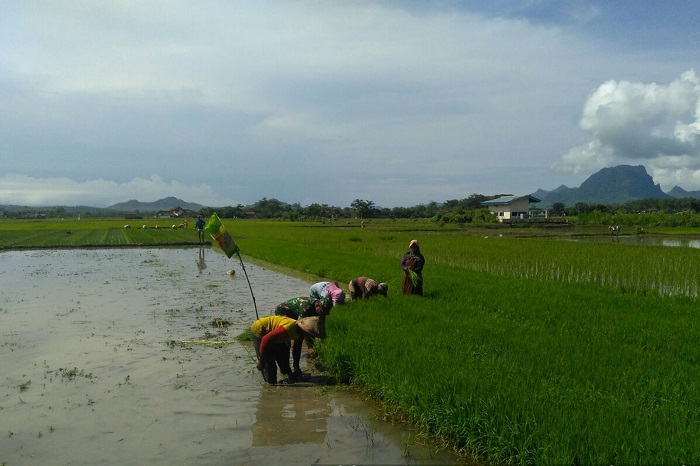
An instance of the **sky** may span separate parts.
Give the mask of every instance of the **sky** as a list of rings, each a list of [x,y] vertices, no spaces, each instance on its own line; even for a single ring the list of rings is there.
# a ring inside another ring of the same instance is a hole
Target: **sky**
[[[133,199],[148,203],[169,196],[212,207],[254,203],[264,198],[307,206],[315,203],[347,208],[355,199],[368,200],[380,207],[407,207],[466,198],[473,194],[528,194],[561,186],[577,187],[599,169],[620,165],[643,165],[662,189],[700,190],[700,74],[700,1],[586,0],[358,1],[113,0],[102,2],[90,0],[5,0],[0,3],[0,204],[103,207]]]

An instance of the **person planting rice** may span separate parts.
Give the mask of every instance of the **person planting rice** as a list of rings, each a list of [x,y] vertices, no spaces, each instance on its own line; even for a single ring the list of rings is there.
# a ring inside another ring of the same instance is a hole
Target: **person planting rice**
[[[355,278],[349,282],[350,296],[352,301],[353,300],[370,297],[378,294],[386,297],[388,293],[388,285],[385,283],[378,283],[374,280],[367,277],[361,276]]]
[[[337,282],[329,282],[325,281],[316,283],[310,287],[309,293],[311,298],[319,299],[326,298],[330,298],[335,306],[344,304],[345,300],[345,293],[339,286]]]
[[[288,300],[278,305],[275,310],[275,315],[288,317],[294,319],[298,319],[307,317],[320,316],[324,317],[329,315],[333,305],[331,298],[316,299],[308,297],[296,297]],[[314,338],[308,335],[304,340],[306,341],[308,357],[315,358],[314,343]]]
[[[287,300],[275,307],[274,314],[286,316],[294,319],[298,319],[304,317],[321,316],[325,316],[329,315],[333,305],[331,298],[324,298],[318,299],[310,297],[296,297]]]
[[[422,271],[425,263],[425,259],[420,250],[418,241],[414,239],[409,242],[409,250],[402,258],[401,263],[401,267],[404,273],[402,279],[402,283],[403,293],[407,295],[423,295],[423,282]]]
[[[273,385],[277,383],[277,370],[278,366],[281,373],[287,376],[289,381],[297,381],[303,375],[299,365],[300,361],[302,341],[305,337],[316,338],[326,338],[324,317],[307,317],[295,320],[285,316],[274,315],[257,319],[250,327],[251,335],[257,358],[256,368],[262,372],[263,377],[266,382]],[[292,350],[293,372],[289,362],[290,345]]]

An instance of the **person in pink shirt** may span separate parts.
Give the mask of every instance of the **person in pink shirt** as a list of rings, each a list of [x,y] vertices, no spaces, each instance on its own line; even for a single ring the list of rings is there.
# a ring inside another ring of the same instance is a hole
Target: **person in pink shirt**
[[[325,281],[323,282],[319,282],[312,285],[309,290],[309,297],[316,299],[331,298],[334,307],[345,303],[345,292],[339,286],[337,282],[329,282]]]

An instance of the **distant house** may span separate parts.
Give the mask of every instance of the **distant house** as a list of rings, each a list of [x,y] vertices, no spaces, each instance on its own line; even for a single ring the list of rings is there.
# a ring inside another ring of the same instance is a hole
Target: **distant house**
[[[499,222],[519,220],[524,220],[529,218],[529,204],[540,202],[540,199],[530,195],[520,196],[514,196],[504,196],[494,199],[486,201],[481,201],[481,205],[488,208],[490,212],[497,215]]]
[[[175,218],[192,217],[196,217],[198,214],[195,212],[190,210],[186,210],[180,207],[181,206],[176,206],[169,210],[161,211],[157,211],[157,218]]]

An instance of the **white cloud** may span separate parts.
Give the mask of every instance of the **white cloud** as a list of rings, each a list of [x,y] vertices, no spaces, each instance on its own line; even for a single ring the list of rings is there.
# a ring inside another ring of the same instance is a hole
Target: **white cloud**
[[[682,106],[693,77],[654,90],[643,84],[621,81],[592,95],[580,125],[595,142],[568,150],[583,141],[576,117],[587,90],[611,76],[656,76],[687,69],[695,51],[673,61],[663,53],[635,55],[598,35],[592,41],[585,28],[604,20],[610,9],[583,2],[436,2],[330,1],[321,3],[262,0],[257,2],[183,1],[126,1],[19,2],[0,2],[0,77],[0,107],[13,110],[0,113],[0,175],[23,174],[34,189],[36,180],[75,180],[73,188],[87,189],[90,179],[123,186],[156,173],[165,179],[186,181],[186,187],[154,182],[153,198],[173,189],[190,190],[209,185],[219,199],[240,199],[245,205],[270,196],[289,202],[305,201],[347,206],[354,198],[369,198],[382,205],[410,205],[479,193],[524,193],[561,184],[544,176],[555,157],[567,153],[556,165],[559,181],[565,171],[583,179],[595,167],[617,160],[637,142],[650,152],[661,151],[680,155],[696,143],[698,126]],[[329,173],[343,173],[339,181],[307,183],[302,180]],[[666,103],[655,110],[645,95],[655,94]],[[520,6],[508,15],[501,14],[505,4]],[[618,112],[608,118],[601,109]]]
[[[697,178],[688,175],[688,169],[700,165],[700,80],[693,69],[685,72],[668,84],[646,83],[610,80],[599,86],[586,100],[579,127],[592,137],[588,143],[572,149],[551,166],[554,171],[569,173],[592,172],[607,166],[624,163],[644,163],[656,181],[668,190],[673,180],[688,182]]]
[[[599,140],[593,140],[584,145],[578,146],[572,149],[551,166],[552,171],[556,172],[576,174],[585,174],[594,172],[608,166],[613,163],[614,157],[613,151],[610,147],[604,146]]]
[[[104,207],[133,199],[150,202],[170,196],[174,196],[189,202],[193,202],[208,206],[237,205],[236,201],[220,199],[216,196],[211,187],[203,184],[198,186],[189,186],[177,181],[166,182],[157,175],[152,175],[150,179],[136,178],[124,183],[118,183],[101,179],[97,179],[80,182],[67,178],[34,178],[23,175],[9,174],[0,178],[0,204],[9,204],[33,206],[49,205],[53,206],[60,205],[67,206],[86,205],[98,207]]]

